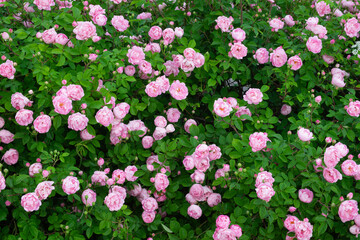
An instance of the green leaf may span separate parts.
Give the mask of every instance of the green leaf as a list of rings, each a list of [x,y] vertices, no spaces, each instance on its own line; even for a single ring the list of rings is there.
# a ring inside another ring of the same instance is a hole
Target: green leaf
[[[193,136],[198,136],[200,131],[199,132],[199,127],[194,124],[192,124],[189,128],[190,134]]]
[[[172,230],[163,224],[161,222],[161,224],[165,231],[169,233],[173,233]]]
[[[262,218],[263,220],[266,216],[267,217],[268,214],[266,208],[263,206],[261,206],[259,212],[261,220]]]
[[[243,148],[241,141],[238,139],[234,138],[232,141],[232,146],[239,152],[240,152],[244,149]]]
[[[63,118],[59,115],[55,117],[53,122],[55,130],[56,129],[58,129],[59,128],[61,124],[62,119]]]
[[[261,88],[261,92],[263,93],[267,92],[270,88],[269,86],[265,85],[264,84]]]

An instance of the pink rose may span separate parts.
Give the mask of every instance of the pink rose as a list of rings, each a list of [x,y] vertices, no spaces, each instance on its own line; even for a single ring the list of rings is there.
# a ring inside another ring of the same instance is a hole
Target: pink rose
[[[293,232],[295,231],[295,225],[297,221],[298,223],[299,219],[295,216],[288,215],[284,222],[284,226],[288,231]]]
[[[2,32],[4,33],[1,33],[2,38],[6,41],[7,40],[9,40],[10,36],[7,32]]]
[[[255,189],[258,197],[259,198],[267,202],[269,202],[274,194],[275,196],[275,192],[273,188],[269,185],[265,183],[266,184],[261,184]]]
[[[316,98],[315,96],[315,101],[316,103],[320,103],[322,99],[322,97],[321,96],[317,96]]]
[[[105,14],[105,9],[103,9],[100,5],[96,5],[90,4],[89,7],[90,8],[89,15],[92,17],[97,16],[95,15]]]
[[[0,139],[2,143],[7,144],[8,144],[14,141],[14,133],[13,135],[10,131],[3,129],[1,130],[0,131]]]
[[[141,192],[142,190],[142,186],[141,188],[140,184],[134,184],[133,187],[133,189],[129,191],[129,194],[134,197],[138,196]]]
[[[283,104],[282,108],[281,109],[281,114],[285,116],[291,113],[292,109],[291,106],[287,105],[288,104]]]
[[[300,127],[300,128],[297,132],[297,134],[300,140],[305,142],[308,141],[309,141],[314,138],[313,135],[313,133],[309,130],[302,127]]]
[[[256,180],[255,187],[257,187],[264,183],[269,184],[267,185],[272,186],[274,181],[276,180],[272,177],[272,173],[271,172],[263,171],[259,173],[258,174]]]
[[[166,129],[161,127],[156,127],[155,131],[153,133],[153,138],[156,140],[160,140],[166,136],[167,134]]]
[[[263,101],[263,94],[260,89],[255,88],[251,88],[247,90],[247,91],[243,97],[244,100],[249,104],[254,104],[256,105]]]
[[[324,155],[324,161],[325,165],[329,168],[334,168],[340,160],[340,155],[338,149],[334,146],[329,146],[331,147],[326,148]]]
[[[93,22],[99,26],[105,26],[107,21],[107,17],[103,14],[99,14],[97,15],[92,18]]]
[[[113,110],[114,116],[119,119],[123,119],[128,114],[130,109],[130,105],[128,103],[124,102],[123,103],[117,104]]]
[[[239,238],[240,237],[242,236],[242,230],[240,226],[238,225],[231,225],[230,227],[230,231],[231,230],[235,233],[235,237]]]
[[[197,124],[195,120],[191,119],[190,119],[186,121],[184,125],[184,128],[187,133],[190,133],[190,130],[189,129],[191,125],[193,125],[197,126]]]
[[[359,21],[355,18],[354,17],[352,18],[347,20],[347,21],[344,26],[344,29],[347,35],[348,36],[352,38],[357,36],[360,30],[360,25]]]
[[[125,74],[129,76],[133,76],[135,74],[136,70],[134,66],[130,65],[129,65],[125,67]]]
[[[185,198],[186,200],[190,205],[197,204],[197,202],[192,195],[188,193],[189,194],[186,194]]]
[[[196,201],[202,201],[204,197],[204,187],[202,185],[198,184],[193,184],[195,185],[192,185],[189,192]]]
[[[197,205],[192,205],[188,208],[187,212],[189,216],[195,219],[199,219],[202,215],[202,209]]]
[[[315,6],[316,10],[321,17],[325,15],[326,14],[330,14],[331,12],[330,6],[326,3],[324,1],[320,1],[320,2],[315,3]]]
[[[211,207],[213,207],[217,205],[222,201],[221,196],[219,193],[212,193],[208,196],[207,201],[208,205]]]
[[[167,121],[165,117],[161,116],[157,116],[154,121],[154,123],[156,127],[160,127],[165,128],[167,124]]]
[[[149,212],[144,211],[142,214],[142,218],[145,223],[150,223],[154,221],[156,214],[156,212],[155,211]]]
[[[324,54],[322,57],[325,62],[329,64],[332,64],[334,61],[334,57]]]
[[[160,88],[162,93],[166,93],[169,90],[170,86],[169,79],[165,76],[161,76],[156,79],[156,82]]]
[[[209,160],[211,161],[215,160],[220,159],[222,154],[221,153],[221,149],[217,146],[214,144],[213,144],[209,146]]]
[[[0,170],[0,192],[6,188],[6,182],[5,178]]]
[[[76,85],[72,84],[68,86],[67,87],[67,95],[70,99],[75,101],[77,100],[81,100],[84,95],[84,91],[82,87],[80,85]]]
[[[92,135],[86,130],[88,129],[85,129],[80,132],[80,136],[82,140],[90,140],[96,137]]]
[[[196,68],[199,68],[203,66],[205,62],[205,58],[204,55],[203,55],[200,53],[196,53],[194,58],[193,62]]]
[[[215,29],[216,29],[220,28],[222,32],[231,32],[229,31],[233,29],[232,23],[234,19],[231,16],[228,18],[224,16],[220,16],[215,20],[217,24],[215,27]]]
[[[143,60],[141,60],[138,66],[139,66],[140,71],[144,73],[145,74],[151,74],[152,72],[152,67],[150,62]]]
[[[125,182],[126,178],[126,174],[123,170],[117,169],[113,171],[112,175],[112,179],[118,184],[123,184]]]
[[[144,211],[149,212],[156,211],[154,210],[158,209],[158,204],[155,198],[151,197],[148,198],[142,201],[142,209],[143,207]]]
[[[16,122],[20,125],[22,126],[26,126],[32,123],[33,121],[33,111],[25,109],[21,109],[16,113],[15,118]]]
[[[127,166],[124,171],[125,173],[126,179],[127,181],[131,181],[131,182],[135,181],[138,177],[134,176],[135,172],[136,174],[137,168],[136,166]]]
[[[98,55],[96,54],[89,54],[89,58],[87,58],[91,61],[95,61],[97,59]]]
[[[146,87],[145,90],[146,94],[150,97],[156,97],[160,95],[162,93],[161,88],[161,87],[157,82],[153,81],[154,82],[150,82]]]
[[[124,203],[124,200],[121,194],[122,193],[116,192],[111,192],[105,197],[104,202],[106,204],[110,211],[116,211],[120,210]]]
[[[249,144],[251,147],[253,152],[256,152],[264,149],[266,146],[267,141],[271,141],[270,140],[267,136],[267,133],[260,132],[256,132],[252,134],[251,134],[249,138]]]
[[[338,212],[340,218],[343,223],[347,222],[348,221],[354,220],[355,218],[358,214],[359,209],[358,208],[358,202],[354,200],[347,200],[345,201],[344,201],[340,204]]]
[[[89,189],[85,189],[87,190],[83,191],[81,198],[83,203],[85,204],[83,205],[89,206],[93,206],[95,204],[96,200],[96,194],[93,190]]]
[[[336,17],[340,17],[343,16],[343,12],[338,9],[336,9],[334,13],[334,14]]]
[[[65,193],[69,195],[71,194],[75,194],[79,189],[80,191],[80,184],[77,178],[72,176],[67,176],[62,182],[62,188]]]
[[[342,176],[340,172],[337,169],[333,168],[325,168],[323,171],[323,176],[325,180],[331,183],[334,183],[338,181],[338,180],[342,180]]]
[[[149,136],[145,136],[144,138],[143,136],[142,143],[142,144],[145,149],[148,149],[152,147],[154,141],[153,137]]]
[[[127,125],[128,129],[131,131],[136,131],[140,130],[144,132],[142,135],[138,135],[141,137],[145,135],[148,130],[144,123],[140,120],[134,120],[130,121]]]
[[[240,59],[244,58],[247,54],[247,47],[241,43],[239,42],[235,43],[231,46],[231,48],[229,54],[230,57],[235,57],[236,59]]]
[[[235,232],[233,230],[229,229],[216,229],[216,231],[215,231],[213,236],[214,240],[234,240],[236,239],[235,234]]]
[[[203,182],[205,178],[205,173],[202,172],[198,170],[195,170],[193,174],[190,175],[192,176],[190,176],[193,182],[194,180],[197,183],[203,183]]]
[[[109,178],[104,171],[95,171],[91,177],[91,181],[93,185],[94,184],[99,183],[100,186],[105,186],[106,184],[106,182]]]
[[[42,39],[46,44],[50,44],[55,43],[55,40],[57,36],[57,34],[54,28],[50,28],[52,29],[45,30],[42,34]]]
[[[291,66],[291,70],[294,70],[295,71],[301,68],[302,64],[302,62],[301,58],[297,55],[294,56],[289,58],[288,61],[288,65]]]
[[[5,122],[4,118],[0,117],[0,128],[2,128],[4,126]]]
[[[52,124],[51,122],[51,118],[47,115],[40,115],[34,120],[33,124],[36,131],[40,133],[47,133],[50,129]]]
[[[347,160],[345,161],[341,164],[341,168],[344,174],[348,176],[353,176],[357,174],[358,167],[355,161],[351,160]]]
[[[77,25],[72,32],[76,34],[76,39],[81,40],[87,40],[90,38],[97,36],[96,31],[96,27],[92,22],[88,21],[85,21],[81,22],[77,22]]]
[[[87,127],[89,119],[83,114],[79,113],[74,113],[68,117],[68,128],[76,131],[80,131],[85,129]]]
[[[309,51],[313,52],[314,53],[320,53],[322,48],[322,43],[321,39],[320,39],[316,36],[314,37],[309,37],[309,39],[307,41],[306,45]]]
[[[11,99],[11,103],[14,108],[18,110],[22,109],[26,106],[31,106],[32,102],[33,101],[31,101],[21,93],[17,92],[13,94],[12,93]]]
[[[156,190],[159,191],[165,190],[169,185],[169,181],[167,176],[165,174],[161,173],[157,173],[155,177],[155,182],[154,182]]]
[[[223,98],[218,98],[220,99],[215,100],[214,105],[214,110],[215,114],[221,117],[225,117],[230,115],[231,111],[233,110],[231,106],[228,102],[224,101]]]
[[[115,28],[117,31],[124,32],[130,25],[129,26],[129,21],[127,20],[122,16],[116,16],[116,15],[112,18],[111,23]]]
[[[13,165],[17,163],[19,158],[19,154],[17,150],[12,148],[5,152],[5,153],[2,158],[2,161],[3,159],[5,163],[9,165]]]
[[[192,72],[195,68],[195,64],[193,60],[188,59],[184,59],[181,63],[180,68],[181,66],[181,68],[185,73]]]
[[[231,222],[229,217],[226,215],[219,215],[216,220],[216,227],[222,229],[228,229],[230,225]]]
[[[0,65],[0,75],[9,79],[14,79],[14,75],[16,71],[15,67],[14,69],[14,65],[13,61],[9,60],[6,60],[6,62],[1,64]]]
[[[175,80],[171,85],[169,91],[172,97],[176,99],[177,100],[182,100],[186,99],[186,98],[188,94],[188,89],[185,84],[186,83],[182,83],[178,80]]]
[[[180,27],[176,27],[175,30],[175,34],[178,38],[182,38],[182,37],[184,34],[184,30]]]
[[[295,23],[292,16],[290,15],[286,15],[284,18],[285,23],[289,26],[291,27],[295,25]]]
[[[196,53],[194,49],[190,48],[186,48],[183,53],[185,58],[190,59],[188,60],[193,60],[195,56]]]
[[[284,26],[284,22],[276,18],[272,19],[269,23],[270,27],[272,27],[272,30],[276,32],[280,29],[282,29]]]
[[[133,46],[130,50],[129,48],[127,55],[129,63],[133,64],[135,65],[140,64],[141,61],[145,59],[145,55],[142,48],[137,46]],[[125,71],[126,73],[126,69],[125,67]]]
[[[186,170],[190,170],[194,168],[195,164],[195,162],[192,156],[185,156],[184,161],[183,159],[183,164]]]
[[[97,111],[95,118],[97,122],[106,127],[110,125],[113,121],[114,119],[114,115],[112,111],[106,106],[103,107],[103,108]]]
[[[44,181],[40,183],[39,183],[36,188],[35,191],[36,195],[38,196],[39,200],[44,200],[48,198],[48,197],[52,192],[55,188],[53,185],[55,183],[52,181]]]
[[[284,65],[287,61],[287,57],[286,53],[282,47],[277,47],[270,55],[270,60],[273,66],[276,67],[280,67]]]
[[[335,85],[333,86],[341,88],[344,87],[346,85],[344,81],[344,79],[343,75],[339,74],[334,74],[332,77],[332,83],[331,81],[332,85]]]
[[[231,33],[231,34],[234,40],[241,42],[245,40],[246,36],[246,35],[245,31],[240,28],[238,28],[234,29]]]
[[[29,13],[31,13],[35,12],[34,8],[30,6],[29,7],[30,3],[29,2],[25,2],[24,5],[24,10]]]
[[[356,225],[354,225],[349,228],[350,233],[351,233],[356,236],[356,239],[360,233],[360,227]]]
[[[29,168],[29,175],[32,177],[36,176],[34,175],[39,173],[40,173],[40,172],[42,169],[42,164],[40,163],[36,163],[32,164]]]
[[[27,193],[21,197],[21,205],[24,209],[25,211],[30,212],[36,211],[39,210],[39,209],[42,204],[40,200],[35,193]]]
[[[159,40],[162,36],[162,29],[158,26],[154,26],[152,27],[151,27],[148,33],[148,35],[149,35],[151,39],[155,40]]]
[[[168,45],[172,43],[173,42],[175,37],[175,33],[173,29],[169,28],[167,28],[162,32],[162,36],[164,40],[164,45]]]
[[[33,4],[34,3],[37,6],[39,10],[45,10],[49,11],[51,10],[51,6],[55,6],[55,4],[54,0],[34,0]]]
[[[260,64],[264,64],[268,62],[269,60],[269,51],[268,53],[267,49],[263,48],[259,48],[258,50],[257,48],[255,55],[254,54],[254,59],[256,59]]]
[[[62,45],[66,45],[68,43],[69,39],[65,34],[61,33],[59,34],[57,34],[55,38],[54,42]]]
[[[345,157],[349,152],[349,150],[346,145],[340,142],[339,142],[334,145],[337,150],[338,150],[339,156],[341,158]]]
[[[53,102],[54,110],[55,112],[63,115],[67,115],[72,109],[72,100],[70,100],[67,96],[63,95],[59,96],[57,96],[53,99],[52,104]]]
[[[312,236],[313,226],[307,221],[296,221],[295,224],[295,230],[296,238],[299,240],[310,240],[310,239]]]
[[[298,194],[300,201],[304,202],[305,203],[311,203],[313,199],[313,192],[310,190],[306,188],[304,189],[300,189],[298,193]]]

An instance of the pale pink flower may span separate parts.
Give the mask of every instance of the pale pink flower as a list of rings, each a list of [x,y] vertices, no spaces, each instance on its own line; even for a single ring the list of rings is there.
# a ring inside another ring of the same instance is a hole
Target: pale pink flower
[[[229,54],[230,57],[235,57],[236,59],[240,59],[244,58],[247,54],[247,47],[241,43],[239,42],[235,43],[231,46],[231,48]]]
[[[17,92],[13,94],[12,93],[11,100],[11,104],[14,108],[18,110],[22,109],[26,106],[31,106],[32,102],[33,101],[31,101],[21,93]]]
[[[47,133],[50,129],[52,124],[51,122],[51,118],[47,115],[40,115],[35,119],[33,123],[34,127],[35,130],[40,133]]]
[[[228,18],[224,16],[220,16],[215,20],[217,24],[215,27],[215,29],[216,29],[220,28],[222,32],[231,32],[229,31],[233,29],[232,23],[234,19],[231,16]]]
[[[0,65],[0,75],[9,79],[14,79],[14,75],[16,71],[15,67],[14,69],[14,65],[13,61],[9,60],[6,60],[6,62],[1,64]]]
[[[154,26],[152,27],[151,27],[148,33],[148,35],[149,35],[151,39],[155,40],[159,40],[162,36],[162,29],[158,26]]]
[[[110,192],[105,198],[104,203],[106,204],[110,211],[116,211],[120,210],[124,203],[124,200],[121,194],[122,193],[116,192]]]
[[[179,80],[175,80],[171,85],[169,91],[171,95],[171,96],[177,100],[182,100],[186,99],[186,98],[188,94],[188,89],[185,84],[185,83],[180,82]]]
[[[334,183],[338,181],[338,180],[342,180],[342,176],[340,172],[337,169],[333,168],[325,168],[323,171],[323,176],[325,180],[331,183]]]
[[[3,159],[5,163],[9,165],[13,165],[17,163],[19,158],[19,153],[16,149],[10,148],[10,149],[6,151],[2,158],[2,161]]]
[[[324,1],[320,1],[320,2],[315,3],[315,6],[316,10],[321,17],[327,14],[330,14],[331,12],[330,6],[326,3]]]
[[[114,115],[112,111],[106,106],[103,107],[103,108],[97,111],[95,118],[97,122],[106,127],[110,125],[113,121],[114,119]]]
[[[44,200],[48,198],[48,197],[52,192],[55,188],[53,185],[55,183],[52,181],[46,181],[39,183],[36,188],[35,191],[36,194],[40,200]]]
[[[67,176],[62,182],[62,188],[65,193],[69,195],[72,194],[76,193],[79,189],[80,191],[80,183],[78,179],[76,177],[72,176]]]
[[[360,30],[360,25],[359,20],[353,17],[353,18],[348,19],[345,24],[344,27],[345,33],[346,31],[347,36],[352,37],[350,38],[358,36],[358,34]]]
[[[254,104],[256,105],[263,101],[263,94],[260,89],[255,88],[251,88],[247,90],[247,91],[243,97],[244,100],[249,104]]]
[[[55,4],[54,0],[34,0],[34,4],[38,7],[39,10],[45,10],[50,11],[52,6],[55,6]]]
[[[175,37],[175,33],[173,29],[169,28],[167,28],[162,32],[162,36],[164,40],[164,45],[168,45],[172,43],[173,42]]]
[[[142,214],[142,218],[145,223],[150,223],[154,221],[156,214],[156,212],[155,211],[149,212],[144,211]]]
[[[34,177],[34,175],[40,173],[40,172],[42,169],[42,164],[40,163],[34,163],[30,165],[29,170],[29,175],[32,177]]]
[[[270,55],[270,60],[273,66],[276,67],[280,67],[284,65],[287,61],[287,57],[286,53],[282,47],[277,47]]]
[[[297,132],[297,134],[300,140],[305,142],[308,141],[309,141],[314,138],[313,135],[313,133],[309,130],[302,127],[300,127],[300,128]]]
[[[25,109],[21,109],[16,113],[15,118],[16,122],[20,125],[22,126],[26,126],[32,123],[33,121],[33,111]]]
[[[155,182],[154,182],[156,190],[159,191],[165,190],[168,187],[169,183],[168,177],[165,174],[161,173],[157,173],[155,177]]]
[[[54,110],[55,112],[63,115],[67,115],[72,109],[73,108],[72,104],[72,100],[67,97],[68,96],[62,95],[61,96],[57,96],[53,99],[52,104],[53,102]]]
[[[265,183],[263,184],[261,184],[255,189],[258,197],[263,200],[267,202],[269,202],[274,194],[275,196],[275,192],[273,188],[269,185]]]
[[[129,26],[129,21],[127,20],[122,16],[116,16],[116,15],[112,18],[111,23],[117,31],[122,32],[124,32],[130,25]]]
[[[272,27],[272,28],[276,33],[280,28],[281,30],[284,26],[284,22],[277,18],[272,19],[269,23],[270,27]]]
[[[289,58],[288,61],[288,65],[291,66],[291,70],[294,70],[295,71],[301,68],[302,64],[303,64],[301,58],[297,55],[294,56]]]
[[[295,224],[295,235],[298,240],[310,240],[312,236],[313,227],[308,221],[306,218],[307,221],[296,221]]]
[[[254,59],[256,59],[260,64],[264,64],[268,62],[269,60],[269,51],[268,53],[267,49],[263,48],[258,48],[260,49],[257,49],[255,54],[254,55]]]
[[[250,135],[249,140],[249,144],[252,149],[253,153],[254,152],[260,151],[266,148],[266,143],[271,140],[267,137],[267,133],[261,132],[254,132],[254,133]]]
[[[346,200],[341,203],[338,212],[338,214],[342,222],[344,223],[348,221],[354,220],[355,218],[358,214],[359,209],[358,208],[358,202],[354,200]]]
[[[314,37],[309,37],[309,39],[307,41],[306,45],[309,51],[313,52],[314,53],[320,53],[322,48],[322,43],[321,39],[320,39],[316,36]]]
[[[81,197],[82,201],[85,204],[83,205],[89,206],[93,206],[95,204],[96,200],[96,194],[93,190],[89,189],[85,189],[87,190],[84,190]]]
[[[314,195],[312,191],[306,188],[304,189],[300,189],[298,193],[298,194],[300,201],[304,202],[305,203],[311,203],[313,199],[313,197]]]
[[[214,105],[214,110],[215,114],[221,117],[225,117],[230,115],[231,111],[233,110],[231,106],[228,102],[224,101],[223,98],[218,98],[220,99],[215,100]]]
[[[75,101],[77,100],[81,100],[84,95],[84,91],[82,87],[79,85],[69,84],[71,85],[67,86],[67,95],[70,99]]]
[[[234,40],[241,42],[245,40],[246,36],[246,35],[245,31],[240,28],[238,28],[234,29],[231,33],[231,34]]]
[[[197,205],[192,205],[188,208],[187,212],[189,216],[195,219],[199,219],[202,215],[202,209]]]
[[[72,32],[76,34],[76,39],[81,40],[87,40],[92,37],[97,36],[96,31],[96,27],[92,22],[88,21],[85,21],[81,22],[77,22],[77,25]]]
[[[21,197],[21,205],[24,209],[25,211],[30,212],[36,211],[39,210],[39,209],[42,204],[40,200],[35,193],[27,193]]]

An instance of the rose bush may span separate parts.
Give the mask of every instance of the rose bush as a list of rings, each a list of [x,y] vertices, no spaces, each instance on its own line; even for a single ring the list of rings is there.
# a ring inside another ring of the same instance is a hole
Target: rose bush
[[[25,2],[18,0],[0,0],[0,116],[1,161],[0,166],[0,239],[165,239],[354,239],[360,234],[359,195],[360,166],[359,159],[360,110],[359,57],[360,8],[357,0],[288,1],[284,0],[189,1],[159,0],[64,1],[40,0]]]

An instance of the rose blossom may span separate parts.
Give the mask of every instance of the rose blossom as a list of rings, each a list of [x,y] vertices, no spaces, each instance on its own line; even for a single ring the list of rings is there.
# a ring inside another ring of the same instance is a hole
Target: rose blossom
[[[11,104],[14,108],[18,110],[22,109],[26,106],[28,106],[32,104],[32,101],[31,101],[21,93],[17,92],[13,94],[12,93],[11,100]]]
[[[148,149],[152,147],[154,141],[153,137],[149,136],[146,136],[142,138],[142,144],[145,149]]]
[[[6,182],[5,178],[0,170],[0,192],[6,188]]]
[[[221,195],[218,193],[212,193],[208,196],[207,201],[208,205],[211,207],[213,207],[217,205],[221,202],[222,198],[221,200]]]
[[[141,61],[145,59],[145,55],[142,48],[137,46],[133,46],[130,50],[129,48],[127,55],[129,63],[136,65],[140,63]],[[126,67],[125,70],[126,72]]]
[[[30,212],[36,211],[39,210],[39,209],[42,204],[40,200],[35,193],[27,193],[21,197],[21,205],[24,209],[25,211]]]
[[[34,177],[35,174],[40,173],[40,172],[42,169],[42,164],[40,163],[36,163],[32,164],[29,168],[29,175],[32,177]]]
[[[258,197],[263,200],[267,202],[269,202],[271,199],[275,194],[275,192],[273,188],[269,185],[265,183],[264,183],[262,184],[261,184],[255,189]]]
[[[150,223],[154,221],[156,214],[156,212],[155,211],[149,212],[144,211],[142,214],[142,218],[145,223]]]
[[[309,223],[307,219],[304,219],[307,221],[296,221],[295,224],[295,235],[298,240],[309,240],[312,236],[313,226]]]
[[[329,64],[332,64],[334,61],[335,60],[334,57],[324,54],[322,57],[325,62]]]
[[[151,197],[148,198],[143,200],[142,203],[142,209],[143,207],[144,211],[151,212],[156,210],[157,208],[158,210],[158,204],[155,198]]]
[[[122,193],[116,192],[111,192],[105,197],[104,202],[106,204],[110,211],[116,211],[120,210],[124,203],[124,200],[121,194]]]
[[[272,19],[269,23],[270,27],[272,27],[272,31],[273,29],[276,33],[280,28],[281,30],[284,26],[284,22],[276,18]]]
[[[22,126],[26,126],[32,123],[33,121],[33,111],[25,109],[21,109],[16,113],[15,118],[16,122],[20,125]]]
[[[230,218],[226,215],[219,215],[216,220],[216,227],[220,229],[228,229],[230,225]]]
[[[205,178],[205,174],[202,172],[198,170],[195,170],[193,174],[190,175],[192,176],[190,176],[193,182],[194,180],[197,183],[203,183],[203,182]]]
[[[263,171],[259,173],[258,173],[255,184],[255,187],[257,187],[261,184],[266,183],[270,186],[272,186],[274,181],[276,180],[272,177],[272,173],[271,172]]]
[[[100,186],[104,186],[106,185],[106,181],[109,179],[105,172],[103,171],[95,171],[91,177],[91,181],[93,185],[94,184],[99,183]]]
[[[218,24],[215,26],[215,30],[216,29],[220,28],[222,32],[231,32],[229,31],[233,29],[233,26],[231,25],[234,19],[230,16],[229,18],[224,16],[220,16],[214,21]]]
[[[186,98],[188,94],[188,89],[185,84],[185,83],[180,82],[179,80],[175,80],[171,85],[169,91],[171,95],[171,96],[177,100],[182,100],[186,99]]]
[[[179,118],[180,118],[181,112],[176,108],[171,108],[167,110],[166,114],[167,116],[167,120],[172,123],[174,123],[178,122]]]
[[[34,3],[37,6],[39,10],[44,10],[51,11],[51,6],[55,6],[55,4],[54,0],[34,0],[33,4]]]
[[[231,34],[234,40],[241,42],[245,40],[246,36],[246,35],[245,31],[240,28],[238,28],[234,29],[231,33]]]
[[[67,115],[72,109],[72,100],[67,97],[68,96],[62,95],[61,96],[57,96],[53,99],[52,104],[53,102],[54,110],[55,112],[63,115]]]
[[[122,16],[116,16],[116,15],[112,18],[111,23],[115,28],[117,31],[124,32],[130,25],[129,26],[129,21],[127,20]]]
[[[167,176],[165,174],[161,173],[157,173],[155,177],[155,182],[154,182],[156,190],[159,191],[165,190],[169,185],[169,181]]]
[[[355,161],[351,160],[347,160],[345,161],[341,164],[341,168],[344,174],[348,176],[353,176],[357,174],[357,171],[358,167]]]
[[[244,100],[249,104],[254,104],[256,105],[263,101],[263,94],[260,89],[255,88],[251,88],[247,90],[247,91],[243,97]]]
[[[321,1],[316,3],[315,2],[315,6],[316,10],[321,17],[325,15],[326,14],[330,14],[331,12],[330,6],[323,1]]]
[[[155,40],[159,40],[162,36],[162,29],[158,26],[154,26],[152,27],[151,27],[148,33],[148,35],[149,35],[151,39]]]
[[[80,131],[85,129],[87,127],[89,119],[83,114],[79,113],[77,113],[70,115],[68,118],[68,128],[76,131]]]
[[[196,201],[202,201],[204,196],[204,187],[202,185],[198,184],[193,184],[195,185],[192,185],[189,192]]]
[[[359,21],[355,18],[354,17],[352,18],[347,20],[347,21],[344,26],[344,29],[347,35],[348,36],[352,38],[357,36],[360,30],[360,25]]]
[[[340,172],[337,169],[333,168],[325,168],[323,171],[323,176],[325,180],[331,183],[334,183],[338,181],[338,180],[342,180],[342,176]]]
[[[85,129],[80,132],[80,136],[82,140],[90,140],[96,137],[92,135],[86,130],[88,129]]]
[[[175,33],[173,29],[169,28],[167,28],[162,32],[162,36],[164,40],[164,45],[168,45],[172,43],[173,42],[175,37]]]
[[[320,53],[322,48],[322,43],[321,39],[320,39],[316,36],[314,37],[309,37],[309,39],[307,41],[306,45],[309,51],[313,52],[314,53]]]
[[[281,114],[285,116],[291,113],[292,109],[291,106],[287,105],[288,104],[283,104],[281,110]]]
[[[129,112],[130,108],[130,105],[128,103],[124,102],[121,103],[116,105],[113,109],[114,116],[119,119],[123,119]]]
[[[69,84],[71,85],[67,86],[67,95],[70,99],[75,101],[77,100],[81,100],[84,95],[84,91],[82,87],[79,85]]]
[[[294,21],[292,16],[290,15],[286,15],[284,18],[285,23],[289,26],[291,27],[295,25],[295,21]]]
[[[127,181],[131,181],[131,182],[135,181],[138,177],[134,176],[134,175],[136,172],[137,171],[137,167],[135,166],[127,166],[124,171],[125,172],[125,176]]]
[[[77,22],[77,25],[72,32],[76,34],[76,39],[81,40],[87,40],[92,37],[97,36],[96,31],[96,27],[92,22],[88,21],[85,21],[81,22]]]
[[[165,128],[161,127],[156,127],[155,131],[153,133],[153,138],[156,140],[160,140],[166,136],[167,134],[167,132]]]
[[[299,219],[295,216],[288,215],[284,222],[284,226],[287,230],[291,232],[295,231],[295,225],[298,220],[299,222]]]
[[[256,52],[253,57],[261,64],[264,64],[268,62],[269,60],[269,51],[268,53],[267,49],[263,48],[260,48],[256,50]]]
[[[218,98],[220,99],[215,100],[214,105],[214,110],[215,114],[221,117],[225,117],[230,115],[231,111],[233,110],[231,106],[228,102],[223,100],[223,98]]]
[[[341,158],[345,157],[349,152],[349,150],[346,145],[341,143],[342,142],[339,142],[334,145],[334,146],[338,151],[340,159]]]
[[[300,201],[304,202],[305,203],[311,203],[313,199],[313,192],[310,190],[306,188],[304,189],[300,189],[298,193],[298,194]]]
[[[294,56],[289,58],[288,61],[288,65],[291,66],[291,70],[294,70],[295,71],[301,68],[302,64],[302,62],[301,58],[297,55]]]
[[[237,59],[243,59],[247,54],[247,50],[248,50],[246,46],[239,42],[232,44],[229,54],[229,56],[234,57]]]
[[[175,34],[178,38],[182,38],[182,37],[184,34],[184,30],[180,27],[176,27],[175,30]]]
[[[271,141],[270,140],[267,136],[267,133],[259,132],[254,132],[254,133],[250,135],[249,140],[249,144],[251,147],[253,152],[256,152],[264,149],[266,146],[267,141]]]
[[[169,79],[165,76],[161,76],[156,79],[156,82],[160,88],[160,89],[162,93],[166,93],[169,90],[170,86]]]
[[[80,184],[77,178],[72,176],[67,176],[64,180],[63,178],[62,187],[63,191],[68,195],[76,193],[80,188]]]
[[[302,127],[300,127],[300,128],[297,132],[297,134],[300,140],[306,142],[304,141],[309,141],[314,138],[313,135],[313,133],[309,130]]]
[[[6,62],[1,64],[0,67],[0,75],[9,79],[14,79],[14,75],[16,71],[16,69],[14,67],[14,62],[10,60],[6,60]]]
[[[61,33],[59,34],[57,34],[55,38],[54,42],[59,44],[64,45],[68,43],[69,39],[65,34]]]
[[[130,65],[129,65],[125,67],[125,74],[129,76],[133,76],[135,74],[136,70],[134,66]]]
[[[2,161],[3,159],[5,163],[9,165],[13,165],[17,163],[19,158],[19,152],[15,149],[12,148],[5,152],[5,153],[2,158]]]
[[[107,17],[103,14],[99,14],[97,15],[92,18],[93,22],[99,26],[105,26],[107,21]]]
[[[102,109],[98,110],[95,116],[96,121],[102,125],[106,127],[110,125],[113,121],[114,119],[114,115],[112,111],[106,106],[105,105]]]
[[[187,212],[189,216],[195,219],[199,219],[202,215],[202,209],[197,205],[192,205],[188,208]]]
[[[284,65],[287,61],[287,57],[286,53],[282,47],[277,47],[270,55],[270,60],[273,66],[276,67],[280,67]]]
[[[39,183],[36,188],[35,191],[36,194],[40,200],[44,200],[48,198],[48,197],[55,188],[54,186],[51,186],[55,183],[52,181],[46,181]]]
[[[47,133],[50,129],[52,124],[51,122],[51,118],[47,115],[40,115],[35,119],[33,123],[34,127],[35,130],[40,133]]]
[[[359,209],[358,208],[358,202],[354,200],[346,200],[341,203],[339,207],[338,214],[342,222],[344,223],[348,221],[354,220],[354,219],[358,214]]]
[[[83,205],[89,206],[93,206],[96,201],[96,194],[93,190],[89,189],[85,189],[87,190],[83,191],[81,198],[83,203],[85,204]]]

